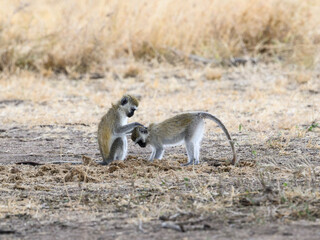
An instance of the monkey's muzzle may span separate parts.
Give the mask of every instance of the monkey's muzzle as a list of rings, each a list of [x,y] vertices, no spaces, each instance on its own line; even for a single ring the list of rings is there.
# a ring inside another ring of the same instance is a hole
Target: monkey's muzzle
[[[144,142],[141,140],[136,143],[141,147],[144,148],[147,146],[146,142]]]
[[[134,110],[130,111],[127,115],[128,118],[129,116],[129,118],[133,116],[134,115],[134,111],[136,110]]]

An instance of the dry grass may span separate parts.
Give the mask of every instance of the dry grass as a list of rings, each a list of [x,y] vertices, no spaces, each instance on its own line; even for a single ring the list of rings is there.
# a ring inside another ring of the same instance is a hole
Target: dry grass
[[[199,166],[182,168],[178,162],[162,160],[151,163],[131,157],[126,163],[115,163],[107,167],[95,166],[46,165],[38,167],[18,166],[0,166],[1,175],[0,179],[3,196],[0,207],[0,219],[6,215],[25,214],[33,216],[42,221],[48,214],[52,214],[52,208],[67,211],[59,213],[60,217],[67,217],[65,213],[69,211],[69,219],[63,221],[74,221],[71,212],[77,212],[86,215],[85,219],[93,219],[98,210],[108,212],[114,216],[120,216],[124,213],[128,214],[127,221],[136,222],[140,219],[146,222],[158,219],[177,222],[187,219],[184,224],[188,227],[192,227],[187,222],[193,219],[205,219],[214,216],[218,222],[227,217],[230,223],[238,224],[244,221],[249,221],[254,224],[263,221],[293,221],[299,219],[315,220],[320,217],[319,205],[320,201],[320,194],[318,188],[320,172],[319,167],[312,169],[308,166],[300,167],[298,171],[286,168],[282,170],[270,165],[268,169],[242,162],[237,168],[230,166],[211,167],[206,164]]]
[[[219,68],[207,68],[205,71],[205,76],[207,80],[217,80],[221,79],[223,72],[223,70]]]
[[[105,74],[104,79],[94,80],[87,78],[72,81],[68,78],[61,76],[57,79],[36,76],[28,71],[22,72],[18,75],[0,75],[0,88],[1,100],[16,100],[23,101],[22,104],[10,105],[0,112],[0,121],[4,124],[16,123],[26,125],[79,123],[85,123],[95,127],[101,117],[115,100],[120,98],[125,92],[141,96],[141,106],[135,120],[147,125],[152,122],[158,122],[176,113],[191,110],[206,110],[221,118],[231,131],[238,131],[240,123],[246,131],[252,131],[263,132],[272,129],[289,130],[293,136],[304,135],[306,129],[300,129],[302,125],[307,125],[320,120],[320,115],[316,104],[319,100],[319,83],[316,72],[308,72],[283,68],[277,65],[265,65],[241,67],[227,70],[214,69],[212,73],[206,68],[187,69],[183,67],[175,67],[164,65],[154,68],[147,65],[132,65],[124,63],[114,63]],[[222,74],[219,81],[211,81],[207,78],[218,78]],[[124,78],[133,72],[139,76]]]
[[[0,71],[15,71],[19,69],[26,69],[39,71],[45,75],[51,72],[66,73],[94,71],[104,71],[107,67],[109,58],[125,57],[166,59],[171,61],[172,55],[171,50],[176,49],[185,54],[193,53],[199,55],[220,60],[234,56],[253,55],[281,56],[310,67],[317,58],[316,54],[319,44],[320,34],[317,30],[320,23],[320,2],[315,0],[275,0],[265,1],[237,0],[219,1],[201,0],[175,1],[115,0],[103,1],[71,0],[67,2],[61,1],[37,0],[29,2],[23,2],[16,0],[1,0],[0,19]]]

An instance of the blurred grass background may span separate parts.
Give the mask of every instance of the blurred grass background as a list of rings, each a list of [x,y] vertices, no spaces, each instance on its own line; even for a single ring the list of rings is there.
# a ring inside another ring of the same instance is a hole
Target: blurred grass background
[[[312,67],[319,58],[320,34],[320,1],[316,0],[178,0],[149,1],[145,0],[70,0],[66,1],[58,0],[35,0],[31,1],[9,0],[0,0],[0,71],[15,72],[20,69],[25,69],[42,73],[58,72],[67,73],[77,72],[82,73],[99,69],[103,71],[108,59],[123,58],[128,58],[148,60],[153,59],[172,62],[176,51],[186,56],[193,54],[218,61],[235,57],[249,56],[274,61],[282,60],[307,67]]]

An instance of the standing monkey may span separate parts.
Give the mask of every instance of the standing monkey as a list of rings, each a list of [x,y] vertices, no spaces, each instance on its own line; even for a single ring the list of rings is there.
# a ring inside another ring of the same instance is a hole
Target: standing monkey
[[[130,133],[134,128],[140,126],[144,126],[141,124],[136,122],[127,124],[128,118],[132,117],[139,104],[138,100],[134,97],[130,95],[124,95],[116,104],[112,104],[112,107],[108,111],[102,118],[99,124],[98,129],[98,142],[101,155],[103,159],[101,165],[106,165],[110,163],[115,160],[124,160],[126,156],[127,152],[127,141],[126,134]]]
[[[157,124],[151,123],[148,128],[142,127],[137,127],[132,131],[131,139],[141,147],[145,147],[149,144],[152,148],[152,152],[149,160],[151,161],[155,159],[162,159],[164,152],[164,147],[169,145],[182,145],[184,142],[187,152],[189,162],[183,165],[199,164],[199,160],[200,146],[204,131],[204,119],[209,119],[217,123],[226,135],[230,143],[233,154],[232,164],[235,165],[237,161],[236,153],[234,147],[234,143],[231,138],[228,131],[220,120],[214,116],[206,112],[191,112],[177,115],[162,122]]]

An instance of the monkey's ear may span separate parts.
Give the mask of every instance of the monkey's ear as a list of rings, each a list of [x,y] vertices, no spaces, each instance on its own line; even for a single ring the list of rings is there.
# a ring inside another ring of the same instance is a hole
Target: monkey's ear
[[[141,101],[141,97],[142,99],[141,95],[134,95],[135,98],[139,101]]]
[[[121,104],[122,106],[128,103],[128,98],[127,97],[123,97],[121,100]]]
[[[148,134],[148,128],[146,127],[141,127],[139,130],[140,132],[144,134]]]

